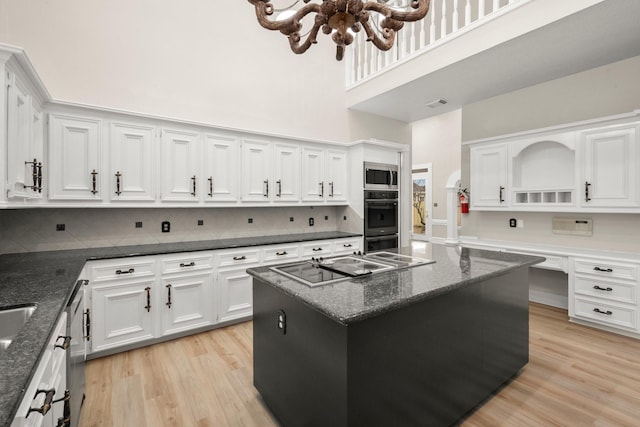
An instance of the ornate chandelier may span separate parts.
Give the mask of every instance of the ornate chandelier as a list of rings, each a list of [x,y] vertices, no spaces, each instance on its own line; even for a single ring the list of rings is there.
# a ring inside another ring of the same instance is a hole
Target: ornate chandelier
[[[288,37],[291,49],[297,54],[303,53],[313,44],[317,43],[316,37],[320,29],[325,34],[330,34],[337,47],[336,59],[339,61],[343,59],[345,47],[351,44],[354,39],[353,33],[358,33],[363,27],[367,37],[366,41],[370,41],[379,49],[385,51],[393,47],[396,32],[402,28],[404,23],[422,19],[428,13],[430,0],[409,0],[405,5],[393,6],[386,5],[391,0],[290,0],[294,3],[283,9],[275,9],[272,0],[248,0],[255,8],[258,21],[266,29],[279,31]],[[316,14],[311,29],[301,36],[302,26],[301,20],[310,14]],[[287,12],[278,16],[273,16],[274,12]],[[305,4],[296,8],[301,1]]]

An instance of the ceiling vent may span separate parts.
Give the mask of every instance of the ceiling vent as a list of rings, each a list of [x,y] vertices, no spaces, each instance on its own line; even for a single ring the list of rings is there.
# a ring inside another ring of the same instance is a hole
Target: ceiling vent
[[[433,100],[426,103],[425,106],[429,108],[436,108],[446,104],[447,102],[446,100],[442,99],[435,99],[437,100]]]

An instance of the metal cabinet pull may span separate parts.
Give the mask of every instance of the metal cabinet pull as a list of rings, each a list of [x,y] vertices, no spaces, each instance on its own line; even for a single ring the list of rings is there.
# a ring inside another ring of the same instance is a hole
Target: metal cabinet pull
[[[68,389],[65,389],[64,397],[56,401],[52,401],[55,403],[61,400],[64,401],[63,417],[59,417],[57,422],[56,427],[70,427],[70,418],[71,414],[70,403],[70,393]]]
[[[91,337],[90,333],[91,327],[91,320],[90,309],[86,309],[84,313],[85,319],[84,327],[85,333],[83,337],[86,341],[90,341]]]
[[[316,252],[321,251],[324,249],[321,247],[317,248],[312,248],[312,251]]]
[[[135,269],[134,268],[130,268],[127,270],[121,270],[119,269],[115,271],[116,276],[117,275],[126,274],[130,274],[134,273]]]
[[[146,312],[150,312],[151,305],[150,296],[150,292],[151,288],[150,287],[146,287],[145,290],[146,292],[147,304],[144,308],[148,311]]]
[[[188,264],[182,263],[181,262],[179,266],[182,268],[188,267],[192,267],[196,265],[194,261],[192,261]]]
[[[505,188],[502,186],[500,186],[499,189],[499,202],[502,203],[505,201],[503,197],[503,192]]]
[[[289,254],[285,251],[281,252],[276,252],[276,255],[279,256],[283,256]]]
[[[47,390],[43,389],[38,389],[34,395],[34,399],[40,394],[45,393],[45,400],[40,408],[29,408],[28,412],[25,418],[28,418],[32,412],[37,412],[44,416],[48,413],[51,408],[53,402],[53,398],[55,394],[55,388]]]
[[[97,188],[97,177],[98,173],[94,168],[91,173],[92,177],[92,189],[91,193],[94,195],[98,193]]]
[[[598,308],[594,308],[593,311],[597,313],[604,314],[609,316],[613,314],[612,311],[608,310],[607,311],[603,311]]]
[[[334,197],[334,182],[330,182],[329,184],[330,190],[329,197]]]
[[[324,197],[324,182],[320,182],[319,185],[320,188],[319,197],[322,198]]]
[[[24,188],[28,188],[40,193],[42,192],[42,163],[38,162],[35,157],[32,162],[25,161],[25,165],[30,164],[32,172],[31,171],[33,185],[29,186],[24,185]]]
[[[587,181],[585,181],[585,202],[589,202],[591,200],[590,195],[590,188],[591,184]]]
[[[211,175],[208,179],[209,185],[209,191],[208,195],[209,197],[213,197],[213,179]]]
[[[352,244],[343,244],[343,247],[347,248],[351,248],[352,246]]]
[[[599,286],[600,285],[597,285],[593,286],[594,289],[599,290],[610,292],[613,290],[611,287],[604,288]]]
[[[604,272],[609,272],[607,273],[613,272],[613,269],[609,268],[602,268],[597,266],[593,268],[595,271]]]
[[[42,193],[42,185],[43,175],[42,171],[43,167],[42,162],[39,162],[37,168],[38,168],[37,177],[37,191],[40,193]]]
[[[192,190],[191,195],[195,197],[196,195],[196,177],[195,175],[191,177],[192,185]]]
[[[244,256],[234,256],[233,259],[235,261],[245,260],[246,258],[246,256],[242,255]]]
[[[276,182],[277,186],[277,191],[276,195],[277,197],[281,197],[282,189],[282,184],[281,180],[277,180]]]
[[[65,350],[67,350],[69,347],[72,336],[65,336],[59,335],[61,336],[58,336],[55,342],[54,348],[59,348]],[[56,343],[62,338],[64,339],[62,345]]]
[[[167,307],[170,308],[171,308],[172,303],[171,298],[171,293],[172,285],[170,284],[166,285],[166,286],[168,293],[168,299],[166,303]]]
[[[269,181],[268,179],[263,181],[265,191],[264,191],[263,195],[264,197],[268,197],[269,195]]]
[[[121,192],[120,188],[121,184],[121,177],[122,175],[118,170],[115,175],[116,179],[116,189],[115,194],[120,196]]]

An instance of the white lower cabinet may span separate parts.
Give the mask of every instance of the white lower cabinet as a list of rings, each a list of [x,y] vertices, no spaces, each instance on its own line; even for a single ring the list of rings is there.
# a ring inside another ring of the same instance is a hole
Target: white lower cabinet
[[[190,252],[166,255],[133,257],[89,262],[86,267],[91,286],[91,339],[89,353],[101,352],[124,346],[134,346],[165,337],[215,325],[219,323],[249,319],[253,311],[252,277],[246,272],[248,268],[326,256],[350,254],[361,249],[362,237],[250,247],[223,250]]]
[[[51,427],[60,425],[64,422],[66,382],[66,351],[62,346],[62,339],[66,334],[67,316],[64,312],[55,327],[33,377],[25,393],[25,397],[18,408],[17,413],[10,427]],[[52,398],[50,406],[45,405],[45,401],[48,397]]]
[[[572,262],[569,277],[570,300],[569,307],[569,314],[572,319],[581,320],[626,332],[635,334],[640,332],[638,318],[640,311],[638,305],[638,273],[640,269],[640,265],[632,262],[602,260],[593,258],[574,258]]]

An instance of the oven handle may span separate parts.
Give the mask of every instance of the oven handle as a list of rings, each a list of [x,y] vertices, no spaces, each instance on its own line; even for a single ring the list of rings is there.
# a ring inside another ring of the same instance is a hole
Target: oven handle
[[[382,204],[387,204],[392,203],[397,206],[398,200],[399,199],[365,199],[365,203],[370,204],[377,204],[375,205]]]

